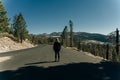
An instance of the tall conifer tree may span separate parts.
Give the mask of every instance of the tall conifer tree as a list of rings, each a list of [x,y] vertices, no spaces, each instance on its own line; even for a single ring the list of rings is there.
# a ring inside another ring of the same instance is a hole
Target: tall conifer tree
[[[73,23],[70,19],[69,23],[70,29],[70,47],[73,47]]]
[[[62,33],[62,43],[66,48],[68,45],[68,30],[66,25]]]
[[[9,26],[8,28],[9,23],[9,19],[7,18],[6,13],[7,13],[1,1],[0,2],[0,32],[9,32]]]
[[[23,13],[19,13],[19,15],[15,15],[14,18],[13,22],[14,36],[18,38],[19,42],[20,40],[22,44],[23,39],[24,41],[25,39],[28,35],[28,32],[26,28],[27,27],[26,22],[22,14]]]

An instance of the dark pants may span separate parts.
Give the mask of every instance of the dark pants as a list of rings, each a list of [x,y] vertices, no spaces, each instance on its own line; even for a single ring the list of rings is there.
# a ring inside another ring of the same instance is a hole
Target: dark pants
[[[55,51],[55,61],[59,61],[60,60],[60,56],[59,51]]]

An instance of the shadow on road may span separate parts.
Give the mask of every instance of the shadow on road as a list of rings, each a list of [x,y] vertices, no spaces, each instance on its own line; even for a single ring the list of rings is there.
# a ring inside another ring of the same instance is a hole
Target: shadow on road
[[[30,65],[39,64],[50,63],[54,63],[56,61],[44,61],[42,62],[38,62],[25,64],[26,65]]]
[[[17,70],[13,71],[6,71],[0,72],[0,80],[120,80],[120,65],[119,63],[107,62],[102,62],[98,64],[88,63],[79,63],[71,64],[60,66],[45,68],[41,67],[33,66],[22,67]]]

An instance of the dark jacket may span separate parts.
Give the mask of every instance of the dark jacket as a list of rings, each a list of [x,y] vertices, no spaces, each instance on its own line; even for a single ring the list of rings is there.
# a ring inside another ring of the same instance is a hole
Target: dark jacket
[[[53,48],[55,52],[59,52],[61,49],[61,44],[58,42],[54,42]]]

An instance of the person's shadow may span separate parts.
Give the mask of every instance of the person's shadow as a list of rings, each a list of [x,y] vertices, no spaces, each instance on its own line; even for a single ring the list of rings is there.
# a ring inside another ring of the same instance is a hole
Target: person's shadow
[[[102,62],[100,63],[95,63],[97,64],[91,63],[74,63],[66,65],[51,67],[46,68],[34,66],[31,66],[21,67],[16,70],[9,70],[1,72],[0,73],[0,80],[120,80],[120,63],[108,62]],[[31,63],[32,64],[47,63],[45,62],[39,62],[37,63]],[[28,64],[30,65],[30,63]]]
[[[54,63],[56,61],[42,61],[44,62],[40,62],[30,63],[25,64],[25,65],[29,65],[40,64],[50,63]]]

